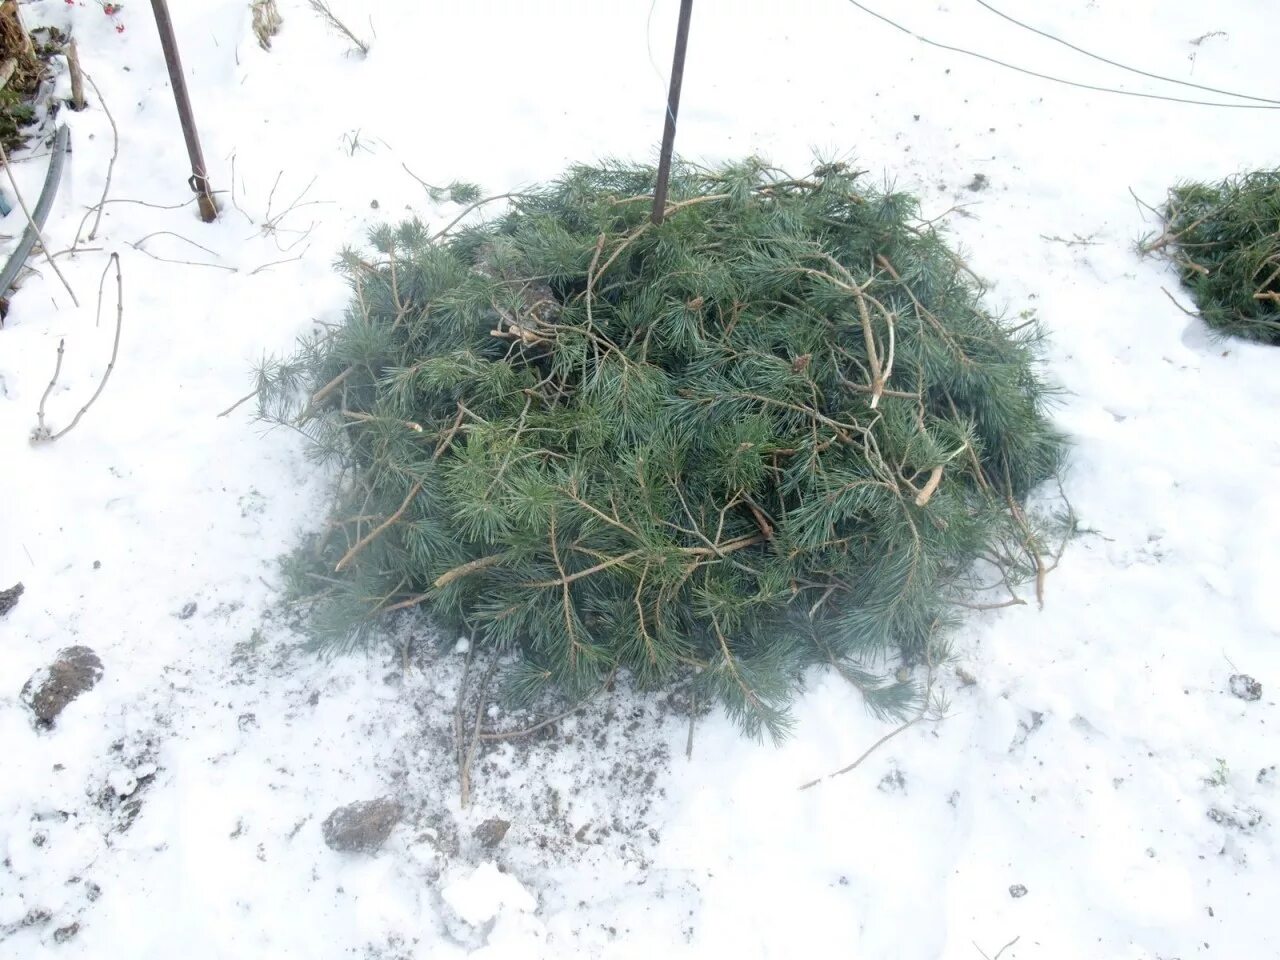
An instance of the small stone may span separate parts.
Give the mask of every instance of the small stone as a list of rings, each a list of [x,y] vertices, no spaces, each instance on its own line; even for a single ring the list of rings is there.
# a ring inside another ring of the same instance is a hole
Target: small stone
[[[988,177],[982,173],[976,173],[970,183],[966,187],[968,190],[976,192],[986,189],[989,184]]]
[[[53,664],[36,672],[23,687],[19,697],[32,710],[39,726],[51,727],[65,707],[83,693],[93,688],[101,678],[103,671],[101,660],[93,650],[84,646],[75,646],[61,650]]]
[[[93,562],[92,569],[97,570],[101,569],[102,564],[100,560],[94,560]]]
[[[1009,892],[1011,897],[1016,899],[1026,896],[1028,892],[1027,887],[1021,884],[1014,884],[1009,887]]]
[[[74,922],[66,926],[59,928],[54,931],[53,938],[55,942],[60,944],[68,942],[76,936],[80,930],[80,926],[78,922]]]
[[[1276,781],[1276,776],[1277,768],[1275,764],[1270,766],[1260,769],[1256,777],[1256,782],[1260,784],[1270,785]]]
[[[381,847],[403,815],[403,809],[400,803],[390,798],[378,799],[353,803],[334,810],[322,824],[323,837],[327,845],[336,851],[372,853]]]
[[[499,818],[491,818],[478,825],[473,832],[473,837],[486,847],[491,849],[497,846],[503,840],[511,825],[509,821]]]
[[[13,587],[0,591],[0,616],[6,615],[15,607],[25,588],[22,583],[17,583]]]
[[[1243,674],[1236,674],[1229,677],[1229,691],[1235,696],[1246,701],[1256,701],[1260,699],[1262,694],[1262,684],[1250,676]]]
[[[198,607],[196,601],[190,601],[184,605],[178,615],[178,619],[183,620],[188,620],[192,618],[197,611]]]
[[[370,205],[371,209],[378,210],[380,205],[379,202],[376,198],[371,200]]]

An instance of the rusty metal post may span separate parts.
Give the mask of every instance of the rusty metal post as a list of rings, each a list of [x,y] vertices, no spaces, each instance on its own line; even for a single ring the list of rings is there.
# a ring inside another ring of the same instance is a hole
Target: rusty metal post
[[[213,222],[217,217],[217,209],[210,187],[174,32],[166,0],[151,0],[154,14],[192,169],[188,183],[197,196],[200,215],[205,222]]]
[[[679,103],[685,60],[692,5],[692,0],[681,0],[673,65],[671,73],[666,115],[651,220],[656,225],[661,224],[664,218]]]

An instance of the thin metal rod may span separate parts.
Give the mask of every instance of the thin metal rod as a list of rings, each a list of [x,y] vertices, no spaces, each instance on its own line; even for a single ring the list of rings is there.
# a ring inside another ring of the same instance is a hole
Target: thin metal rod
[[[674,57],[670,83],[662,144],[651,220],[656,225],[661,224],[664,218],[677,118],[685,61],[692,6],[692,0],[681,0]]]
[[[217,210],[210,187],[172,23],[166,0],[151,0],[154,14],[192,169],[189,185],[197,195],[201,219],[210,223],[217,218]]]

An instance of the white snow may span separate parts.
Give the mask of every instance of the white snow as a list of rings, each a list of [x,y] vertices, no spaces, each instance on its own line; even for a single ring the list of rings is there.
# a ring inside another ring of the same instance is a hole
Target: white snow
[[[467,874],[447,884],[441,891],[442,898],[462,919],[473,926],[477,926],[493,919],[505,908],[523,912],[532,912],[536,907],[536,899],[510,874],[501,872],[493,862],[485,862],[476,867]]]
[[[472,806],[460,809],[449,722],[466,648],[415,643],[407,677],[397,649],[322,661],[303,651],[280,599],[276,559],[322,522],[328,481],[294,437],[254,426],[247,407],[216,417],[249,389],[253,361],[342,314],[346,294],[330,263],[370,225],[414,211],[441,221],[403,165],[430,182],[473,179],[496,191],[554,176],[568,161],[651,156],[660,128],[677,2],[332,2],[372,49],[360,59],[298,0],[279,0],[285,23],[270,52],[258,48],[244,0],[170,2],[213,184],[225,207],[215,226],[195,219],[180,132],[147,4],[131,3],[112,19],[95,4],[24,3],[27,24],[68,27],[121,132],[110,197],[104,214],[99,238],[58,261],[81,302],[78,309],[41,259],[15,296],[0,338],[0,589],[22,580],[27,592],[0,626],[0,957],[438,957],[859,956],[924,960],[1002,955],[1005,960],[1280,955],[1274,908],[1280,884],[1275,690],[1280,682],[1279,356],[1273,349],[1211,338],[1162,293],[1189,303],[1169,269],[1134,253],[1134,239],[1157,226],[1128,193],[1156,204],[1171,183],[1276,164],[1280,142],[1275,113],[1156,102],[1062,87],[918,43],[840,0],[697,0],[677,140],[685,156],[711,160],[757,151],[800,171],[816,150],[842,155],[922,196],[925,217],[944,215],[999,308],[1035,311],[1049,329],[1051,373],[1067,389],[1057,418],[1076,444],[1064,488],[1086,528],[1049,579],[1046,603],[973,614],[953,640],[972,686],[947,670],[948,719],[909,728],[851,773],[802,792],[798,785],[847,764],[887,732],[839,677],[814,673],[791,741],[777,749],[748,742],[718,713],[697,721],[692,762],[684,758],[687,724],[673,703],[619,689],[548,739],[502,744],[478,759]],[[1174,4],[1145,0],[1001,0],[995,5],[1110,58],[1191,81],[1280,99],[1273,63],[1280,12],[1267,0]],[[1216,98],[1116,71],[1000,20],[969,0],[910,4],[867,0],[924,35],[1082,82]],[[112,126],[91,93],[92,110],[61,115],[75,148],[45,233],[52,253],[66,250],[103,190]],[[104,678],[42,733],[17,695],[25,680],[73,643],[94,648]],[[113,277],[96,323],[98,282],[112,250],[120,254],[125,294],[120,358],[101,397],[72,432],[50,446],[27,443],[62,338],[67,352],[46,413],[64,427],[101,381],[115,331]],[[403,799],[407,816],[377,855],[336,854],[324,845],[319,824],[335,806],[385,795]],[[13,169],[32,204],[47,161],[41,148]],[[471,832],[492,816],[513,823],[492,850]],[[1232,695],[1233,674],[1262,682],[1259,701]],[[20,211],[0,231],[21,233]]]

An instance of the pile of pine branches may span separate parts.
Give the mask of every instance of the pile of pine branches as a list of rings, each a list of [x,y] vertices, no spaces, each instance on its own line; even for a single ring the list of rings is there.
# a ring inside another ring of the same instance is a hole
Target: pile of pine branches
[[[1214,330],[1272,344],[1280,344],[1280,171],[1261,171],[1229,178],[1215,184],[1189,183],[1173,188],[1163,212],[1167,227],[1160,236],[1143,244],[1144,252],[1163,251],[1177,267],[1205,322]]]
[[[1043,573],[1041,536],[1021,509],[1027,493],[1057,470],[1063,443],[1046,418],[1035,325],[1007,324],[982,308],[980,286],[903,193],[872,190],[843,165],[825,165],[800,179],[754,159],[719,169],[677,167],[663,224],[650,223],[654,170],[621,164],[572,167],[560,180],[522,194],[483,199],[471,186],[445,191],[466,207],[454,222],[434,233],[417,221],[373,231],[370,253],[347,251],[340,262],[354,293],[344,324],[305,343],[297,355],[261,371],[263,417],[303,429],[342,473],[326,532],[292,563],[301,590],[314,600],[314,631],[324,644],[366,641],[386,614],[418,607],[445,629],[468,629],[480,645],[517,654],[505,682],[508,697],[526,704],[550,689],[579,698],[622,668],[648,686],[690,681],[753,732],[780,735],[803,667],[830,663],[864,686],[874,709],[893,711],[919,692],[908,682],[881,683],[863,666],[933,661],[938,635],[979,556],[1020,556]],[[499,199],[507,211],[473,226],[467,213]]]

